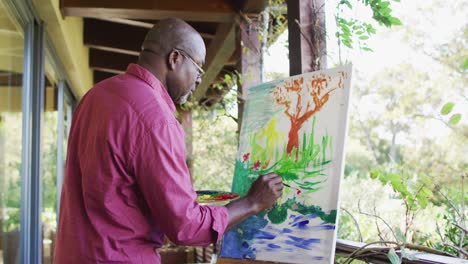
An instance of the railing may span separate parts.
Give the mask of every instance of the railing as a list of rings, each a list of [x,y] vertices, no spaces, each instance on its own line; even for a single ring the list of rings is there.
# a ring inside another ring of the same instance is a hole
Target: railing
[[[345,240],[337,239],[336,248],[335,252],[337,256],[350,257],[353,253],[353,258],[373,263],[391,263],[387,255],[390,248],[376,245],[370,245],[368,246],[364,243]],[[406,255],[410,255],[412,259],[405,258],[401,259],[403,263],[416,264],[431,264],[436,263],[459,264],[468,264],[468,261],[463,259],[444,256],[422,252],[406,249]],[[397,249],[396,253],[401,257],[401,253]]]
[[[335,252],[337,256],[348,258],[352,255],[353,259],[361,260],[366,262],[379,264],[390,263],[390,261],[387,255],[390,247],[380,246],[376,244],[368,245],[364,243],[346,240],[338,239],[336,243],[336,248]],[[214,248],[212,245],[208,247],[183,247],[167,248],[165,254],[161,254],[163,259],[163,263],[180,263],[173,261],[184,259],[199,263],[210,263]],[[402,258],[402,263],[415,264],[433,264],[437,263],[448,264],[468,264],[467,260],[423,252],[405,249],[406,255],[412,256],[409,258]],[[397,250],[396,252],[399,257],[401,252]]]

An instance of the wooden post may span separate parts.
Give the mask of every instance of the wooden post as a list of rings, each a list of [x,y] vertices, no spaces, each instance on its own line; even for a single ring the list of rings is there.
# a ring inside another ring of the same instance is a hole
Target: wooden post
[[[240,130],[242,123],[243,113],[245,105],[245,99],[247,95],[248,88],[257,85],[261,83],[261,42],[259,38],[260,30],[260,24],[258,20],[258,16],[251,16],[241,15],[239,23],[236,42],[238,46],[237,50],[241,53],[238,65],[238,69],[240,74],[240,83],[238,83],[238,94],[239,98],[238,109],[238,137],[240,134]]]
[[[325,0],[287,0],[288,31],[289,47],[290,69],[290,76],[326,68],[326,46],[325,23]]]

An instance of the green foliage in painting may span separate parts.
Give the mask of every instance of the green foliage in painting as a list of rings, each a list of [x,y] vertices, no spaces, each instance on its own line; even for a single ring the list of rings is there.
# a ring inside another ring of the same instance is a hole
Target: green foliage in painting
[[[320,183],[324,182],[326,178],[325,172],[325,166],[331,162],[328,152],[331,147],[332,141],[330,135],[323,135],[320,145],[315,143],[315,116],[312,121],[312,130],[310,134],[303,133],[301,146],[296,159],[296,148],[289,156],[283,146],[281,157],[277,157],[279,151],[278,147],[280,140],[284,138],[280,133],[275,130],[275,121],[270,121],[268,126],[251,135],[249,145],[251,151],[243,154],[243,161],[237,160],[236,163],[235,177],[242,180],[238,183],[234,182],[233,190],[241,193],[245,193],[252,182],[259,176],[270,172],[274,172],[282,177],[285,183],[292,183],[296,187],[307,193],[317,192],[320,188]],[[264,144],[259,143],[264,140]],[[273,157],[271,153],[275,153]]]
[[[235,178],[232,190],[242,195],[246,195],[251,185],[259,176],[270,172],[274,172],[283,178],[283,182],[287,184],[287,188],[286,193],[293,190],[298,194],[303,193],[311,193],[320,190],[320,184],[326,180],[325,168],[331,161],[329,152],[332,142],[330,135],[324,135],[318,144],[315,138],[315,116],[312,120],[312,129],[310,133],[303,133],[302,138],[301,146],[299,150],[295,148],[292,153],[287,154],[284,146],[280,150],[281,142],[285,142],[283,136],[275,128],[277,121],[273,118],[264,129],[261,129],[250,135],[249,148],[250,152],[246,153],[242,153],[241,159],[236,159]],[[307,205],[298,202],[293,198],[277,205],[266,214],[271,223],[278,224],[287,220],[288,210],[297,212],[304,215],[314,214],[321,218],[324,222],[331,223],[336,223],[336,209],[326,214],[319,206]]]
[[[280,206],[276,206],[270,210],[267,214],[270,221],[274,224],[279,224],[284,222],[287,218],[287,210],[288,208],[284,205],[278,205]]]
[[[328,213],[325,213],[320,206],[306,205],[297,201],[295,197],[291,199],[288,199],[285,203],[276,206],[271,209],[267,214],[269,220],[274,224],[279,224],[285,222],[287,218],[287,212],[288,210],[299,213],[303,215],[315,215],[326,223],[335,224],[336,222],[336,210],[332,210]]]
[[[310,215],[312,214],[317,216],[325,222],[328,223],[335,224],[336,222],[337,213],[336,210],[332,210],[328,213],[324,212],[320,206],[310,205],[306,205],[297,201],[296,198],[292,198],[290,199],[289,199],[282,205],[292,211],[297,212],[303,215]]]
[[[250,146],[251,150],[250,155],[250,159],[256,161],[261,161],[262,167],[264,169],[268,167],[272,160],[279,160],[280,142],[284,139],[284,135],[276,129],[277,122],[277,118],[273,117],[267,124],[266,126],[250,136]]]
[[[249,170],[244,168],[244,164],[241,160],[236,160],[235,171],[235,178],[241,180],[233,181],[232,190],[238,193],[242,196],[245,196],[250,188],[250,187],[255,180],[255,178],[251,177],[249,177]],[[247,166],[249,165],[248,163]]]

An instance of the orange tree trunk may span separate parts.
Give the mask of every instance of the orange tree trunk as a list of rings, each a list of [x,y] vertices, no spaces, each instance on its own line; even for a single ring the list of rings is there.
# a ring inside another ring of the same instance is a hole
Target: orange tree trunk
[[[301,129],[303,122],[298,122],[295,120],[291,120],[291,128],[288,134],[288,135],[287,154],[289,155],[291,154],[294,148],[296,148],[296,161],[298,157],[299,147],[299,130]]]

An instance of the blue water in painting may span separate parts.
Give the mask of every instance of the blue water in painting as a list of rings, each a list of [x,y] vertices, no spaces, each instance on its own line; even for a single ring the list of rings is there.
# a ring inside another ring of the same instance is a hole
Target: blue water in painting
[[[315,214],[306,215],[294,214],[290,214],[286,222],[280,225],[269,224],[265,216],[254,216],[247,219],[238,226],[225,234],[221,253],[221,257],[249,259],[256,259],[260,251],[264,254],[270,252],[281,252],[282,256],[289,253],[297,259],[298,255],[301,255],[309,260],[323,261],[329,258],[327,250],[328,246],[324,247],[324,233],[328,233],[329,237],[331,238],[336,225],[323,222]]]

